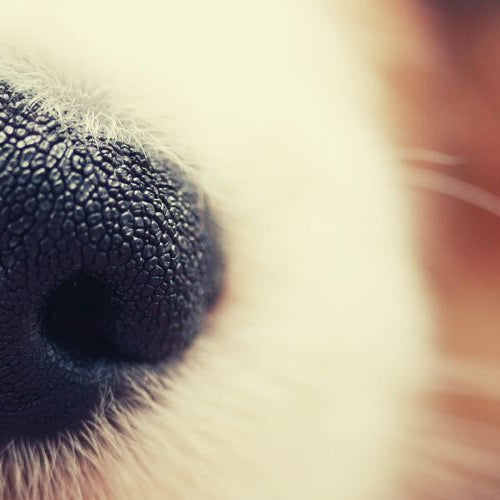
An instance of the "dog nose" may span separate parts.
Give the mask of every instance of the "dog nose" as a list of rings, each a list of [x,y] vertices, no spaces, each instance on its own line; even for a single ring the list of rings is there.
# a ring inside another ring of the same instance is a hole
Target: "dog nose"
[[[216,228],[204,197],[177,165],[153,155],[146,155],[138,147],[118,141],[98,141],[86,135],[81,128],[67,124],[5,83],[0,83],[0,439],[37,439],[77,427],[90,418],[96,408],[102,404],[103,387],[119,390],[121,379],[134,367],[156,367],[179,358],[201,328],[204,316],[219,294],[223,266]]]

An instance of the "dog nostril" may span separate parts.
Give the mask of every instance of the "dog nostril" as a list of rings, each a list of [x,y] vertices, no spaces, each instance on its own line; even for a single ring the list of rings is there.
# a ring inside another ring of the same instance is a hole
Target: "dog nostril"
[[[110,299],[110,295],[103,283],[92,277],[78,274],[55,289],[42,309],[41,324],[41,333],[50,343],[57,346],[63,351],[76,358],[113,361],[120,359],[120,350],[113,341],[114,326],[116,321],[116,307]]]
[[[223,265],[215,227],[203,196],[178,166],[119,142],[97,142],[76,130],[65,128],[50,114],[0,81],[0,440],[32,437],[37,439],[83,424],[100,404],[103,390],[110,388],[123,397],[122,376],[134,366],[159,366],[181,355],[201,328],[205,314],[219,294]]]

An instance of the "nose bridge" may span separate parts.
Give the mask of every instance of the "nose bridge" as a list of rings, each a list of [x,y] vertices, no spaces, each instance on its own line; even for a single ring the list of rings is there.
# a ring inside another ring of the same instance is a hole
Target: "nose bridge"
[[[49,415],[53,421],[61,421],[60,415],[78,415],[97,398],[99,383],[95,381],[107,371],[101,368],[113,364],[113,373],[125,363],[156,363],[179,356],[200,329],[205,311],[218,293],[222,263],[214,224],[201,193],[177,166],[159,158],[149,157],[130,145],[84,137],[78,130],[65,127],[35,104],[31,106],[5,82],[0,82],[0,422],[3,407],[25,423]],[[11,423],[3,434],[20,431],[19,424]],[[81,404],[67,395],[72,392],[80,395]]]

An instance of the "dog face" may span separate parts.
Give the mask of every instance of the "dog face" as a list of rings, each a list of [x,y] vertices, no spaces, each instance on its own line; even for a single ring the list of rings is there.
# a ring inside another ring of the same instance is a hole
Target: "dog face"
[[[495,425],[494,384],[484,384],[483,370],[494,371],[498,348],[495,332],[495,202],[484,191],[495,180],[494,74],[486,70],[495,48],[494,7],[411,1],[372,6],[369,2],[200,1],[72,2],[22,0],[3,8],[0,23],[0,331],[0,437],[2,441],[0,495],[4,498],[230,498],[459,498],[477,498],[477,484],[496,452],[492,435],[474,425],[477,414],[486,414]],[[483,460],[466,460],[465,448],[483,452],[487,441],[494,451]],[[457,451],[454,430],[464,436]]]

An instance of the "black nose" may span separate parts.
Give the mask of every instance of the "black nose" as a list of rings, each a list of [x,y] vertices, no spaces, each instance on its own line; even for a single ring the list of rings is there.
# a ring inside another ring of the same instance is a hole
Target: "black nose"
[[[222,262],[213,223],[203,196],[176,165],[143,153],[129,145],[118,142],[99,142],[68,126],[63,127],[57,119],[13,90],[6,82],[0,82],[0,439],[44,437],[78,425],[90,416],[100,401],[103,386],[119,387],[121,374],[134,365],[158,365],[179,357],[199,330],[205,313],[219,293]]]

